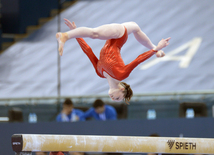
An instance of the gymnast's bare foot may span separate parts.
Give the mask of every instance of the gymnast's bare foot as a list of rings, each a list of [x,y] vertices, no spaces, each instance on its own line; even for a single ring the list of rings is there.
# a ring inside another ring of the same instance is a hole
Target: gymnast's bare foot
[[[160,41],[159,41],[158,45],[153,49],[159,52],[156,53],[157,58],[158,57],[164,57],[165,55],[165,54],[161,49],[169,45],[169,41],[171,38],[172,37],[167,37],[169,38],[163,39]]]
[[[65,43],[68,39],[68,34],[67,33],[63,33],[59,32],[60,33],[56,33],[56,37],[58,42],[59,47],[58,50],[61,57],[63,53],[63,48]]]

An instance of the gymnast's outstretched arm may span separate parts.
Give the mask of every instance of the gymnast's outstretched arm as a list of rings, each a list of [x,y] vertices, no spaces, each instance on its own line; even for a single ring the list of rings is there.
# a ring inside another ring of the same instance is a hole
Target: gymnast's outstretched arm
[[[83,38],[76,38],[76,39],[83,51],[88,57],[92,64],[98,76],[101,76],[99,77],[103,78],[105,77],[101,75],[97,70],[97,65],[98,59],[94,53],[93,52],[91,48],[85,41]],[[71,23],[69,20],[65,19],[64,18],[65,22],[65,23],[71,30],[76,28],[76,26],[74,22]]]
[[[148,59],[163,48],[169,45],[169,40],[172,38],[168,37],[170,38],[162,39],[155,48],[146,52],[145,52],[137,57],[135,60],[125,66],[125,70],[126,74],[130,74],[133,69],[138,65],[144,61]]]

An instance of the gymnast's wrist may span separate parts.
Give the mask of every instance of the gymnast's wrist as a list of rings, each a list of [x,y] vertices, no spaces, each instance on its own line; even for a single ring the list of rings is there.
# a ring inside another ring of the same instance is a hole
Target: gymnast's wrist
[[[158,49],[157,51],[155,47],[154,49],[150,49],[154,52],[157,53],[158,51]]]

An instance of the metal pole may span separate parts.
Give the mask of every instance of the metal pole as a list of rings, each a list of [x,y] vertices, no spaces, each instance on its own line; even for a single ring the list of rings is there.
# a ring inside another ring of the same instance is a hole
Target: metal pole
[[[58,50],[59,46],[58,44],[57,50],[57,54],[58,58],[57,56],[58,66],[58,74],[57,89],[57,93],[58,97],[57,102],[57,114],[60,110],[60,104],[61,88],[61,67],[60,69],[61,64],[61,60]],[[61,28],[60,23],[61,17],[60,19],[61,4],[61,0],[58,0],[58,27],[57,31],[60,32]]]
[[[58,77],[57,90],[57,94],[59,98],[61,95],[61,80],[60,76],[61,74],[61,70],[60,65],[61,67],[61,61],[60,56],[58,52],[58,47],[57,50],[57,54],[58,58],[57,56],[58,60]],[[56,31],[60,32],[61,27],[60,26],[60,14],[61,6],[61,2],[62,1],[58,0],[58,30]]]

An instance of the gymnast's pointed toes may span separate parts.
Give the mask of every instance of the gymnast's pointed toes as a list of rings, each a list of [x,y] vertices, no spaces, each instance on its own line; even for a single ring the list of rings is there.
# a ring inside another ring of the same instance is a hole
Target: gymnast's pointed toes
[[[59,55],[62,56],[62,51],[59,50]]]
[[[56,36],[57,40],[59,40],[61,36],[61,33],[59,32],[55,34],[57,35]]]
[[[61,48],[63,47],[59,48],[59,53],[61,57],[63,54],[63,48]]]

